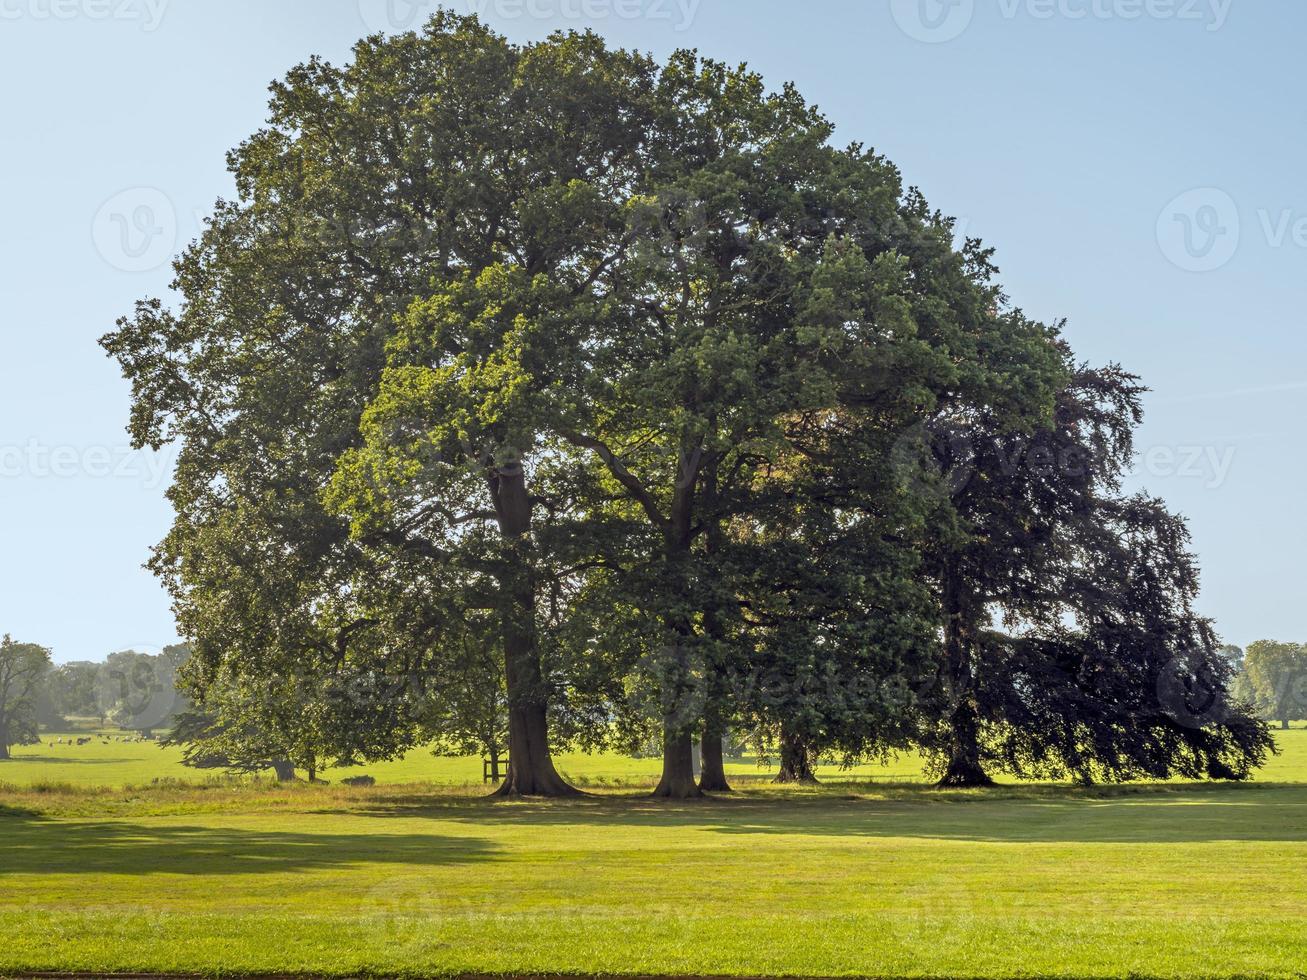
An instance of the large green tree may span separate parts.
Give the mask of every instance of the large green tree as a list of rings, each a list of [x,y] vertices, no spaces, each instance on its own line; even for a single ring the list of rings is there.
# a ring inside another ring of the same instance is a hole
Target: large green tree
[[[139,445],[181,444],[171,499],[178,516],[152,562],[172,590],[183,631],[196,642],[181,683],[212,718],[211,733],[277,732],[277,746],[343,762],[389,757],[430,739],[496,746],[502,691],[510,765],[504,794],[572,793],[551,762],[551,737],[586,746],[634,742],[661,728],[664,770],[656,795],[683,798],[727,786],[717,746],[727,725],[778,732],[792,758],[835,749],[850,759],[900,744],[923,717],[951,767],[979,774],[981,641],[993,612],[1052,628],[1097,533],[1110,546],[1124,531],[1094,499],[1111,482],[1131,393],[1066,394],[1096,380],[1075,374],[1055,332],[1010,309],[979,242],[953,243],[953,228],[875,152],[832,144],[833,125],[791,87],[769,92],[759,75],[678,51],[662,65],[575,32],[515,46],[472,19],[441,12],[420,33],[365,39],[344,68],[313,59],[274,85],[268,124],[230,155],[237,191],[177,263],[178,308],[146,300],[103,341],[133,384],[132,436]],[[1092,449],[1090,475],[1050,479],[1010,462],[1035,432]],[[692,740],[707,745],[703,788],[693,779]],[[890,478],[906,453],[915,476],[903,487]],[[502,675],[468,684],[470,663]],[[919,474],[942,454],[943,472]]]
[[[732,601],[707,586],[725,571],[713,548],[754,506],[766,469],[789,451],[791,418],[848,403],[910,413],[937,388],[965,377],[991,319],[974,315],[982,297],[973,289],[965,307],[929,284],[942,234],[921,220],[891,165],[859,148],[829,147],[830,125],[792,90],[768,94],[758,76],[681,53],[655,72],[645,62],[618,61],[628,72],[603,166],[578,173],[537,203],[530,226],[543,236],[526,249],[507,236],[499,262],[441,282],[403,316],[377,396],[363,416],[364,448],[346,455],[333,487],[332,504],[353,519],[356,537],[393,537],[398,526],[476,560],[505,597],[504,641],[510,676],[521,664],[541,580],[568,578],[584,567],[603,579],[614,611],[596,620],[583,648],[625,649],[637,688],[664,729],[664,773],[657,795],[695,796],[690,745],[706,724],[709,742],[720,735],[723,663]],[[963,259],[944,248],[944,263],[966,287]],[[507,542],[494,556],[482,528],[489,522]],[[487,502],[477,494],[488,461],[494,461]],[[535,687],[540,675],[533,662],[516,676]],[[536,533],[536,510],[556,526]]]
[[[649,175],[635,224],[659,232],[598,277],[608,316],[592,319],[557,400],[557,433],[602,470],[604,484],[645,538],[630,594],[646,628],[645,687],[657,692],[666,748],[659,795],[694,795],[690,743],[704,721],[715,739],[723,669],[749,656],[749,630],[731,628],[740,606],[722,598],[737,587],[723,544],[750,532],[767,511],[771,475],[797,453],[809,419],[846,411],[860,426],[880,433],[905,426],[942,397],[999,398],[1017,414],[1039,415],[1051,398],[1042,333],[994,316],[993,298],[970,254],[953,249],[949,227],[903,186],[892,164],[859,146],[833,148],[830,123],[791,88],[771,94],[757,75],[679,53],[658,76],[659,124],[651,140]],[[814,507],[839,508],[839,497],[828,491],[809,498]]]
[[[363,40],[343,69],[312,59],[274,86],[268,125],[230,155],[238,199],[220,203],[203,236],[177,262],[178,310],[147,301],[104,342],[134,384],[133,437],[141,445],[181,442],[178,472],[169,494],[178,516],[153,562],[174,593],[182,629],[197,642],[193,684],[236,664],[240,673],[429,676],[439,670],[440,629],[450,602],[474,602],[498,615],[510,709],[510,793],[567,793],[552,766],[546,724],[549,686],[538,646],[536,524],[544,506],[530,484],[537,445],[531,409],[514,398],[514,350],[466,333],[435,339],[454,345],[448,385],[425,393],[451,412],[437,434],[418,433],[424,478],[387,470],[385,462],[350,457],[373,425],[386,427],[381,381],[390,357],[421,369],[422,345],[397,338],[405,318],[441,317],[441,297],[494,286],[504,271],[512,286],[548,280],[559,294],[584,285],[601,256],[590,249],[591,227],[627,180],[623,162],[638,150],[638,92],[649,70],[642,58],[608,50],[591,35],[565,35],[527,47],[512,46],[473,19],[441,13],[420,33]],[[417,727],[378,730],[369,752],[396,752]],[[342,471],[328,508],[326,489]]]
[[[32,744],[38,740],[37,717],[37,698],[42,684],[51,669],[52,664],[50,651],[37,645],[15,642],[7,633],[0,642],[0,760],[9,760],[11,746]]]
[[[1288,729],[1291,721],[1307,717],[1307,649],[1301,644],[1262,640],[1249,645],[1244,655],[1242,688],[1247,694],[1261,717],[1278,722],[1282,729]]]

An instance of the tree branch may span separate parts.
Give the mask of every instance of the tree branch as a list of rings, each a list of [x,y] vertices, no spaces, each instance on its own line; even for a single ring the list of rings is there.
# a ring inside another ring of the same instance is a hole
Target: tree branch
[[[642,507],[652,522],[661,530],[667,530],[670,521],[661,512],[655,499],[638,477],[631,473],[606,444],[600,440],[568,430],[560,430],[559,434],[567,441],[578,447],[590,449],[597,454],[617,480]]]

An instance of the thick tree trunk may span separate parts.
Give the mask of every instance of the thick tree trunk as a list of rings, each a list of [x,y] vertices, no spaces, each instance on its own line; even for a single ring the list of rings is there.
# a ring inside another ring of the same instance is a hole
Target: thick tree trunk
[[[545,705],[530,703],[509,708],[509,764],[504,782],[493,795],[501,797],[531,796],[536,797],[569,797],[582,795],[580,791],[566,783],[556,771],[550,754]]]
[[[555,769],[550,751],[547,718],[547,703],[535,629],[535,596],[528,569],[522,566],[506,591],[509,597],[502,626],[504,644],[509,723],[508,743],[509,758],[506,776],[495,795],[506,797],[524,796],[561,797],[580,795],[578,791],[565,782]]]
[[[943,595],[945,621],[946,689],[944,693],[949,709],[946,721],[945,751],[948,757],[939,786],[954,788],[981,788],[995,785],[982,766],[979,740],[980,732],[980,715],[974,692],[974,670],[971,660],[971,632],[964,602],[962,576],[957,568],[949,567],[944,574]]]
[[[664,688],[660,693],[663,702],[664,724],[663,769],[661,779],[651,796],[668,799],[695,799],[704,796],[696,781],[693,762],[693,735],[701,716],[695,709],[695,683],[688,659],[686,645],[693,636],[693,627],[681,612],[668,612],[664,623],[670,645],[665,652]],[[683,470],[675,491],[665,532],[665,555],[667,574],[676,592],[687,607],[692,607],[691,552],[693,541],[692,521],[699,455],[682,451],[683,466],[695,460],[690,469]]]
[[[1287,718],[1281,720],[1281,730],[1287,731],[1290,730],[1290,722]]]
[[[815,785],[819,782],[811,765],[811,755],[808,745],[802,737],[782,726],[780,749],[780,770],[775,780],[777,784],[798,784]]]
[[[732,792],[724,770],[723,736],[711,726],[706,725],[701,744],[701,759],[702,769],[699,782],[699,789],[704,792]]]
[[[719,600],[714,597],[707,602],[703,614],[704,631],[711,644],[712,662],[707,672],[710,685],[707,695],[700,752],[701,768],[699,787],[702,792],[732,793],[724,768],[723,738],[725,727],[723,720],[723,706],[728,695],[725,669],[721,660],[726,643],[726,631],[717,605]],[[718,459],[714,456],[705,463],[703,471],[704,484],[703,497],[706,512],[704,538],[706,556],[715,565],[722,548],[724,537],[719,511]]]
[[[0,739],[0,761],[6,761],[11,759],[10,748],[4,739]]]
[[[506,778],[494,795],[502,797],[530,796],[561,797],[582,795],[565,782],[555,769],[549,747],[546,694],[536,629],[535,586],[528,556],[522,553],[530,531],[532,510],[522,465],[516,464],[496,469],[488,482],[505,545],[504,566],[500,584],[502,594],[501,629],[505,658],[505,676],[509,716],[509,760]]]
[[[978,714],[973,700],[968,696],[956,708],[952,717],[948,748],[949,756],[943,776],[938,783],[939,787],[960,788],[981,788],[996,785],[984,770],[980,756]]]
[[[696,782],[693,769],[693,739],[690,732],[675,729],[669,721],[664,737],[663,773],[660,782],[652,794],[653,798],[676,799],[690,799],[701,798],[704,794]]]
[[[292,762],[288,760],[274,760],[271,764],[278,782],[286,782],[293,781],[295,777],[295,768]]]

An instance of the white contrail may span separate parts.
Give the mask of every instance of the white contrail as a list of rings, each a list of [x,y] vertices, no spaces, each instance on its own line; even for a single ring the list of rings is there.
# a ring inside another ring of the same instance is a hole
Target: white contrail
[[[1249,396],[1286,392],[1307,390],[1307,381],[1294,382],[1237,389],[1193,395],[1153,399],[1153,404],[1171,404]]]

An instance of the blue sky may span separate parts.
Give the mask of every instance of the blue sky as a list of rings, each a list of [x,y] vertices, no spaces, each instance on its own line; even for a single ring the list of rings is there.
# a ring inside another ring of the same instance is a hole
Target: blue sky
[[[853,0],[822,3],[770,0],[453,0],[453,9],[477,13],[515,40],[536,39],[559,27],[593,27],[618,44],[663,54],[684,46],[730,62],[748,61],[776,85],[791,79],[838,123],[840,140],[865,142],[889,156],[940,207],[994,246],[1012,300],[1040,319],[1068,318],[1067,332],[1079,354],[1092,362],[1120,361],[1152,386],[1134,483],[1156,492],[1189,517],[1204,570],[1203,608],[1232,643],[1267,637],[1307,640],[1299,586],[1307,533],[1300,500],[1307,473],[1299,420],[1307,400],[1303,314],[1307,275],[1307,75],[1300,69],[1307,5],[1263,0]],[[268,82],[314,52],[341,62],[358,36],[419,21],[434,5],[393,0],[0,0],[0,504],[0,632],[52,646],[59,660],[98,658],[115,649],[160,647],[176,638],[166,595],[141,565],[168,525],[167,458],[130,453],[124,433],[129,391],[95,342],[138,297],[167,292],[169,253],[193,236],[216,196],[231,193],[223,153],[261,125]]]

